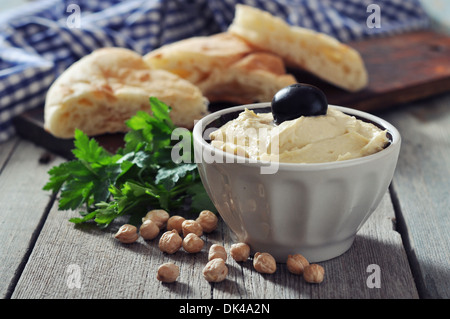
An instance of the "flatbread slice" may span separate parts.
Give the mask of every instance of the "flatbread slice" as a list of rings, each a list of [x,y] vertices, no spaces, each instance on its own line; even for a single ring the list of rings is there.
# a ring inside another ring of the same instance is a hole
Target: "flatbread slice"
[[[134,115],[140,110],[151,112],[149,97],[155,97],[168,105],[172,108],[170,115],[175,125],[192,129],[195,120],[199,119],[207,113],[208,101],[196,86],[174,74],[163,70],[152,70],[144,61],[142,56],[131,50],[123,48],[103,48],[95,51],[76,62],[60,75],[52,85],[47,93],[44,111],[45,129],[56,137],[65,138],[73,138],[76,127],[91,136],[109,133],[124,132],[128,130],[125,121]]]
[[[238,61],[230,65],[226,71],[213,70],[207,79],[197,84],[208,99],[213,102],[227,101],[239,104],[243,104],[259,102],[270,102],[275,94],[281,89],[297,82],[294,76],[286,73],[285,67],[281,58],[273,54],[262,52],[255,52],[249,54]]]
[[[288,67],[301,68],[336,86],[349,91],[357,91],[366,87],[368,83],[368,75],[362,58],[356,50],[328,35],[308,29],[287,24],[284,20],[260,9],[245,5],[237,4],[234,19],[228,28],[228,32],[241,37],[258,48],[281,56]]]
[[[268,52],[262,52],[241,38],[226,32],[207,36],[189,38],[166,45],[150,52],[144,56],[144,60],[154,69],[163,69],[178,75],[199,87],[206,98],[211,102],[224,102],[245,103],[270,101],[275,93],[282,88],[296,82],[295,78],[286,72],[283,60],[276,55]]]

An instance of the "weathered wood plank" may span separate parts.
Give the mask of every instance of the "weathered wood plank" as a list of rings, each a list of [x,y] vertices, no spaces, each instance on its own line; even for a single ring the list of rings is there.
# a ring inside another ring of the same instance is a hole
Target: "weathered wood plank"
[[[45,151],[24,140],[13,139],[1,145],[2,151],[0,157],[1,170],[0,179],[0,202],[1,206],[0,215],[0,296],[4,298],[9,295],[11,285],[22,268],[22,262],[27,255],[30,247],[34,242],[35,233],[43,217],[50,198],[49,194],[44,193],[41,189],[46,178],[48,169],[58,161],[46,164],[40,163],[39,159]]]
[[[0,144],[0,172],[6,163],[14,148],[18,142],[18,138],[16,137],[15,137],[5,142],[1,143]]]
[[[396,200],[400,213],[399,220],[402,232],[405,236],[408,249],[408,253],[418,285],[420,296],[424,298],[450,298],[450,147],[450,95],[446,94],[429,100],[418,102],[408,106],[401,110],[387,113],[383,116],[398,128],[402,136],[402,147],[398,164],[393,183],[396,196]]]

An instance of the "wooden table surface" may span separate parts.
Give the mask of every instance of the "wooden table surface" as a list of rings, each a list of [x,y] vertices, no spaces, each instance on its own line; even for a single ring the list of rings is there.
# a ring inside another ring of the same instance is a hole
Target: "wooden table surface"
[[[229,274],[224,282],[211,284],[203,279],[201,272],[207,260],[207,248],[214,243],[221,243],[228,249],[232,243],[231,235],[226,225],[220,223],[219,229],[204,237],[206,242],[204,251],[191,256],[182,250],[171,256],[159,251],[157,240],[145,241],[141,238],[135,243],[126,246],[115,239],[114,234],[124,221],[117,221],[109,228],[102,230],[91,224],[76,226],[67,220],[73,216],[78,216],[78,212],[58,211],[56,198],[41,189],[48,179],[47,170],[65,160],[55,154],[49,157],[46,150],[24,139],[16,137],[0,146],[0,295],[5,299],[107,298],[224,300],[229,299],[355,299],[389,299],[450,298],[450,94],[444,94],[376,114],[395,124],[402,136],[402,149],[393,182],[380,205],[360,231],[349,251],[334,259],[319,263],[325,268],[325,280],[320,284],[309,284],[300,277],[288,272],[285,264],[278,264],[276,274],[264,275],[254,271],[251,259],[240,264],[228,257]],[[180,266],[180,277],[175,284],[164,284],[155,279],[157,266],[170,260]]]

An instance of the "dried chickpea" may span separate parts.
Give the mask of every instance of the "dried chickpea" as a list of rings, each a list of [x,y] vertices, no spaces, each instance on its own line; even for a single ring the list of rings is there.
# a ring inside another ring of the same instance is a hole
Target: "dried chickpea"
[[[125,224],[120,227],[118,231],[115,235],[116,240],[117,239],[123,243],[132,243],[136,241],[137,240],[139,236],[137,233],[137,228],[134,226],[129,224]]]
[[[145,217],[142,218],[142,222],[145,222],[145,220],[149,219],[156,223],[159,228],[161,229],[165,227],[168,220],[170,216],[168,212],[164,210],[160,209],[155,209],[148,212]]]
[[[304,268],[308,266],[309,264],[308,260],[302,255],[300,254],[296,254],[292,255],[288,255],[287,261],[286,264],[288,269],[291,273],[299,275],[303,274]]]
[[[226,265],[224,260],[220,258],[216,258],[214,259],[209,261],[204,268],[202,272],[205,279],[209,282],[220,282],[224,280],[228,274],[228,268]]]
[[[208,210],[202,210],[196,220],[202,227],[204,232],[209,233],[213,231],[217,228],[218,218],[214,213]]]
[[[303,274],[304,280],[310,283],[320,283],[323,281],[324,277],[324,268],[321,266],[317,264],[310,264],[309,266],[305,267]]]
[[[227,260],[227,255],[226,251],[224,247],[218,244],[212,244],[209,250],[208,256],[208,260],[210,261],[214,259],[221,259],[225,261]]]
[[[182,234],[182,224],[185,220],[185,218],[181,216],[175,215],[169,218],[167,222],[167,230],[169,231],[174,229],[178,231],[179,234]]]
[[[255,269],[255,270],[261,273],[272,274],[276,271],[276,262],[274,258],[268,253],[262,253],[258,252],[254,254],[253,265]]]
[[[149,219],[147,220],[145,220],[143,224],[140,227],[139,232],[141,236],[145,239],[150,240],[156,238],[160,232],[160,230],[156,223]]]
[[[184,237],[188,235],[187,234],[191,233],[195,233],[198,237],[202,236],[203,232],[202,226],[196,221],[194,220],[184,220],[182,224],[182,232]]]
[[[160,281],[167,283],[171,283],[176,281],[179,275],[180,271],[178,266],[170,262],[160,265],[157,272],[157,279]]]
[[[176,230],[171,230],[173,231],[166,231],[161,237],[159,241],[159,249],[163,252],[165,252],[169,254],[173,254],[174,253],[180,249],[182,245],[182,239]]]
[[[204,241],[200,237],[193,233],[189,233],[184,237],[182,242],[182,246],[187,252],[192,253],[196,253],[201,251],[204,245]]]
[[[247,244],[243,243],[235,243],[237,244],[232,244],[230,250],[230,254],[234,260],[238,262],[242,262],[247,260],[250,254],[250,248]]]

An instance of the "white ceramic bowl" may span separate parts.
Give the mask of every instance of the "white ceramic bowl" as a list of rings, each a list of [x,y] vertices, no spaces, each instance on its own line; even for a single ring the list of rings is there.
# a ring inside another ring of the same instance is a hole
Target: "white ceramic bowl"
[[[329,105],[349,114],[387,129],[391,142],[389,146],[377,153],[361,158],[329,163],[307,164],[278,163],[274,174],[274,163],[265,163],[230,154],[214,148],[208,141],[209,132],[214,128],[218,128],[247,108],[257,111],[270,112],[270,103],[261,103],[228,108],[208,115],[196,123],[193,133],[195,156],[203,184],[222,218],[236,236],[235,240],[248,243],[254,252],[267,252],[273,255],[278,262],[285,262],[289,254],[301,253],[311,262],[319,262],[339,256],[350,248],[358,231],[377,206],[388,189],[394,173],[400,149],[401,137],[396,128],[382,119],[370,114],[352,109]]]

